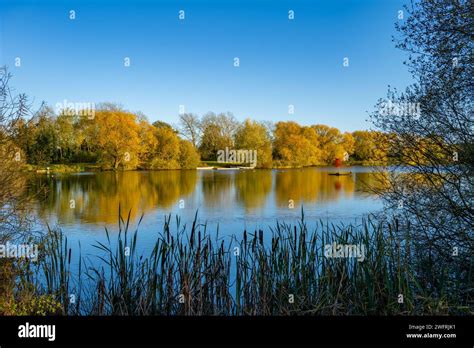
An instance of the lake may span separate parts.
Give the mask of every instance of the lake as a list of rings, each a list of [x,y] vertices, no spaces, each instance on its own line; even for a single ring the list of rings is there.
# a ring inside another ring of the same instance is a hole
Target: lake
[[[200,223],[207,223],[209,232],[214,234],[219,225],[219,234],[223,236],[235,235],[239,237],[245,229],[252,231],[259,228],[269,232],[269,226],[275,226],[276,221],[295,222],[301,217],[301,205],[309,225],[322,221],[326,223],[347,223],[360,224],[362,217],[383,207],[381,201],[367,190],[367,185],[373,185],[376,181],[375,169],[370,167],[354,167],[339,169],[343,171],[352,171],[350,176],[332,176],[327,174],[338,170],[330,166],[299,169],[249,170],[224,170],[140,171],[39,175],[34,176],[31,183],[32,190],[36,191],[41,188],[34,205],[34,213],[37,217],[37,228],[43,228],[46,223],[52,226],[59,226],[74,246],[76,241],[81,241],[82,249],[92,253],[94,249],[90,247],[94,242],[105,238],[105,226],[112,233],[116,232],[119,203],[125,216],[131,208],[131,221],[136,224],[142,214],[145,214],[139,229],[139,245],[144,251],[153,244],[157,233],[162,229],[165,216],[178,214],[184,223],[191,224],[197,210]]]

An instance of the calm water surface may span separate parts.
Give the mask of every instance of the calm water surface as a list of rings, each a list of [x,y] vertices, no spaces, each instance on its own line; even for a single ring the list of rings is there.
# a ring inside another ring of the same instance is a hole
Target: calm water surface
[[[300,218],[302,205],[309,225],[321,220],[331,223],[360,223],[362,217],[368,213],[378,210],[383,206],[377,197],[367,192],[366,185],[376,183],[374,169],[369,167],[357,167],[345,168],[340,171],[353,171],[349,176],[331,176],[327,174],[338,170],[330,167],[285,170],[199,171],[107,172],[60,175],[38,175],[33,180],[33,185],[43,188],[34,205],[39,227],[47,223],[53,226],[59,226],[72,242],[81,241],[82,249],[92,251],[88,246],[105,237],[105,226],[112,233],[117,230],[117,220],[119,203],[125,213],[131,209],[132,220],[136,223],[142,214],[145,214],[139,230],[140,247],[145,250],[151,248],[157,234],[162,228],[165,214],[179,214],[185,223],[191,224],[197,209],[200,223],[207,223],[209,231],[214,232],[219,225],[219,235],[242,235],[244,228],[251,230],[261,228],[267,231],[278,220],[290,223]],[[75,207],[71,209],[71,200],[74,200]],[[293,201],[294,209],[288,208]]]

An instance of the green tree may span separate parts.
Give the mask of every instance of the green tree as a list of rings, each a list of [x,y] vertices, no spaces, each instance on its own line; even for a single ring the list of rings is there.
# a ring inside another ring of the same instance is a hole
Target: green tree
[[[54,118],[55,116],[53,110],[47,106],[43,106],[36,114],[28,127],[32,134],[33,142],[29,148],[28,157],[31,163],[45,165],[52,163],[58,158],[58,138],[57,131],[55,127]]]
[[[80,138],[76,136],[77,127],[76,126],[76,118],[77,117],[62,113],[56,118],[55,123],[55,128],[57,135],[57,147],[59,154],[59,161],[72,161],[74,154],[78,151],[80,144],[78,141]]]

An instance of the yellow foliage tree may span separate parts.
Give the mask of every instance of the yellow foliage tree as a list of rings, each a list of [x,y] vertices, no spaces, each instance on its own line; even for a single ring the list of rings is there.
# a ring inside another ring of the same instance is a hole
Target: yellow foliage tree
[[[172,128],[168,127],[160,127],[155,130],[155,135],[157,140],[157,144],[153,159],[151,163],[151,169],[179,169],[180,167],[179,161],[180,153],[180,139]]]
[[[275,130],[275,137],[274,146],[276,158],[281,161],[283,165],[298,166],[305,166],[318,165],[321,153],[318,147],[318,143],[317,134],[310,127],[303,127],[296,123],[291,121],[287,122],[277,122]]]
[[[200,162],[200,156],[192,142],[185,140],[180,139],[179,163],[180,169],[196,169]]]
[[[373,163],[374,164],[382,162],[386,162],[387,158],[388,146],[387,135],[383,133],[374,131],[356,131],[352,133],[354,141],[354,156],[355,160],[365,163],[369,164]]]
[[[92,127],[96,137],[95,140],[100,153],[99,161],[106,167],[117,169],[121,167],[125,169],[132,169],[137,166],[141,149],[140,132],[140,127],[137,121],[136,115],[119,109],[113,109],[109,110],[100,110],[95,113]]]
[[[140,132],[140,151],[139,158],[141,166],[146,168],[153,158],[153,156],[157,148],[158,142],[157,138],[155,134],[156,128],[150,124],[145,120],[141,120],[139,124],[140,129],[139,134]]]
[[[256,121],[252,121],[248,118],[237,130],[235,136],[235,147],[238,149],[243,149],[257,152],[257,161],[256,168],[272,168],[272,144],[269,135],[265,126]]]

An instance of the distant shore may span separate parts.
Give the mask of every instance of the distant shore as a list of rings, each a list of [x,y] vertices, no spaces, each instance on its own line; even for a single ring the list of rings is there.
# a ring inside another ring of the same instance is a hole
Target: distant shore
[[[54,173],[70,173],[93,172],[99,172],[114,171],[115,170],[105,169],[98,164],[92,163],[79,163],[75,164],[58,164],[40,165],[26,164],[21,168],[25,172],[41,174]],[[213,161],[208,161],[206,162],[202,162],[194,169],[159,169],[162,170],[261,170],[261,168],[254,168],[244,165],[246,164],[224,163],[220,163]],[[356,166],[377,166],[388,165],[385,163],[379,163],[360,161],[346,163],[342,168]],[[277,169],[296,169],[316,167],[331,167],[331,165],[322,165],[305,167],[301,166],[287,166],[282,165],[271,168],[264,169],[262,170]],[[119,172],[126,171],[140,171],[149,170],[151,169],[137,167],[136,169],[119,169],[115,171]]]

